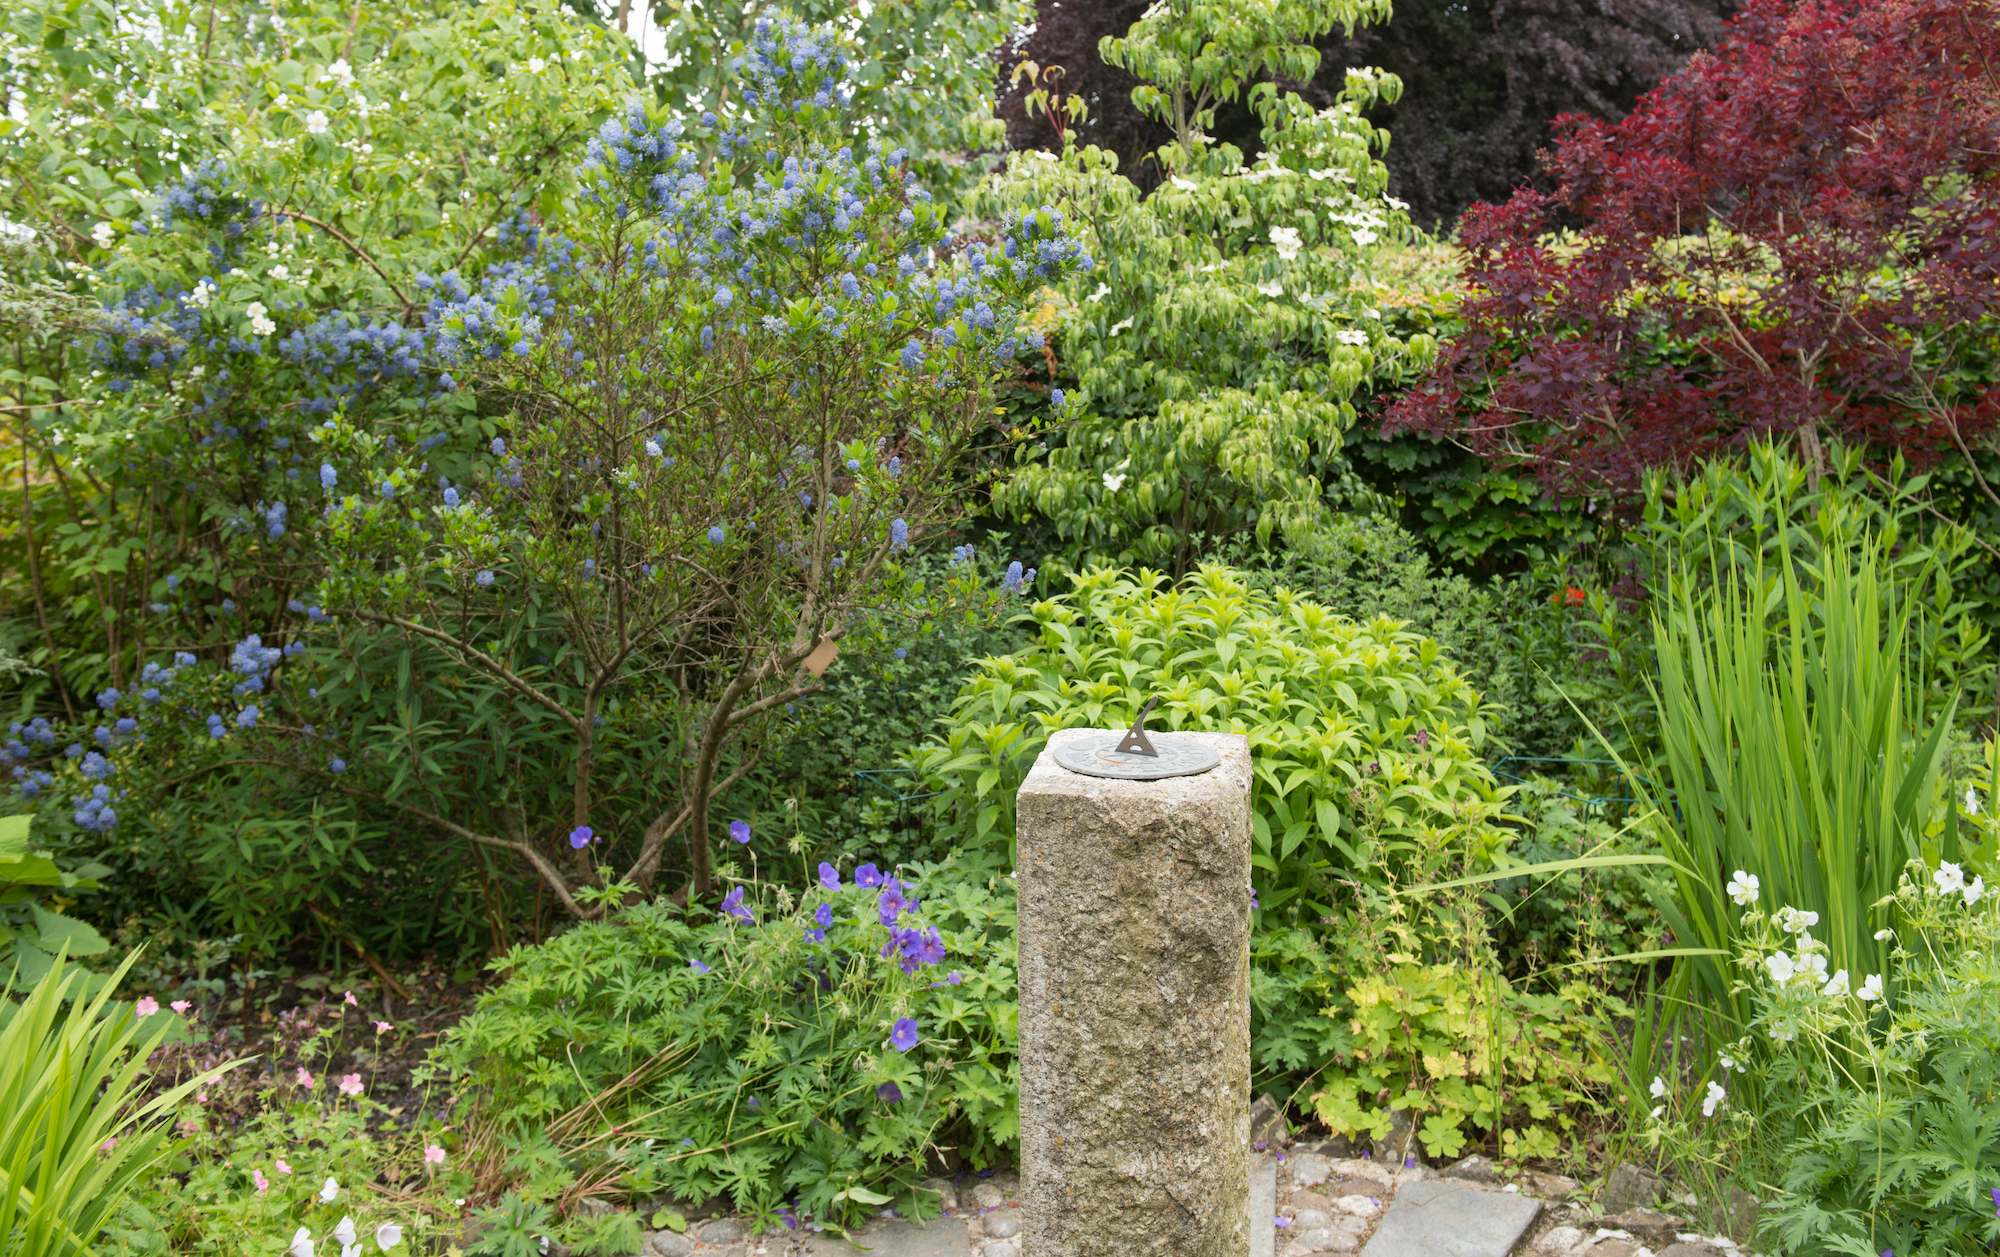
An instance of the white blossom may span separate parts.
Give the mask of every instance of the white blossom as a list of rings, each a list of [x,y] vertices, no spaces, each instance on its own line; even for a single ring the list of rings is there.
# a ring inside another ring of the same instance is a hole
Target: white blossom
[[[1857,998],[1865,1002],[1870,1002],[1881,998],[1883,993],[1883,979],[1881,974],[1869,974],[1856,994]]]
[[[1339,343],[1352,346],[1366,346],[1369,339],[1367,333],[1358,329],[1350,329],[1337,330],[1335,337]]]
[[[399,1244],[402,1239],[402,1229],[399,1225],[392,1223],[385,1223],[377,1227],[376,1236],[376,1241],[380,1250],[385,1251]]]
[[[1968,814],[1977,815],[1979,811],[1978,798],[1975,790],[1972,786],[1968,786],[1965,795],[1965,806]]]
[[[1114,324],[1109,330],[1110,335],[1115,336],[1129,329],[1133,326],[1133,319],[1129,317]]]
[[[1191,192],[1197,190],[1198,184],[1193,181],[1182,177],[1176,176],[1171,179],[1172,185],[1177,189],[1184,192]]]
[[[296,1230],[288,1251],[291,1257],[314,1257],[314,1245],[309,1229],[302,1226]]]
[[[1949,862],[1941,862],[1939,867],[1933,875],[1933,882],[1939,895],[1943,896],[1961,892],[1965,888],[1962,866]]]
[[[1275,298],[1282,296],[1284,291],[1282,283],[1275,280],[1261,282],[1255,285],[1257,291],[1266,296]]]
[[[100,248],[108,249],[112,247],[114,230],[109,222],[100,221],[93,226],[90,235]]]
[[[268,318],[268,312],[262,302],[253,302],[245,309],[246,316],[250,321],[253,332],[259,335],[269,335],[275,332],[276,324]]]
[[[1300,234],[1297,228],[1285,227],[1272,227],[1269,231],[1269,238],[1278,251],[1281,260],[1289,261],[1296,257],[1302,246]]]
[[[1764,963],[1770,976],[1775,984],[1782,988],[1790,982],[1796,973],[1796,967],[1791,957],[1783,951],[1779,951],[1766,958]]]
[[[1972,882],[1965,886],[1963,892],[1964,903],[1968,906],[1976,904],[1986,891],[1983,882],[1983,876],[1976,875]]]
[[[187,296],[187,302],[199,309],[207,309],[220,290],[212,279],[205,277],[198,280]]]
[[[332,1238],[344,1246],[351,1246],[356,1242],[357,1234],[354,1222],[351,1216],[343,1216],[332,1232]]]
[[[527,65],[528,71],[532,74],[541,74],[546,67],[546,61],[542,58],[538,56],[533,56],[528,59]]]
[[[353,82],[353,73],[351,65],[345,58],[339,58],[327,66],[324,73],[325,78],[337,80],[344,86],[351,87]]]
[[[1649,1092],[1654,1099],[1664,1098],[1668,1088],[1663,1076],[1656,1075],[1649,1087]]]
[[[1848,970],[1840,969],[1830,978],[1826,981],[1822,989],[1822,994],[1828,996],[1846,996],[1849,992],[1849,981]]]
[[[1759,896],[1760,882],[1757,877],[1742,870],[1736,870],[1726,888],[1729,897],[1740,906],[1748,906],[1755,903]]]
[[[307,114],[305,121],[306,130],[311,134],[316,135],[326,134],[329,129],[329,119],[323,111],[314,110]]]
[[[1702,1109],[1704,1117],[1712,1117],[1718,1108],[1723,1106],[1726,1101],[1726,1091],[1718,1082],[1710,1081],[1707,1085],[1707,1094],[1703,1103]]]
[[[319,1199],[324,1203],[330,1203],[337,1198],[340,1189],[335,1178],[329,1176],[325,1181],[321,1189],[317,1194]]]
[[[1894,931],[1888,928],[1884,928],[1875,932],[1873,936],[1876,941],[1885,941],[1893,937]]]

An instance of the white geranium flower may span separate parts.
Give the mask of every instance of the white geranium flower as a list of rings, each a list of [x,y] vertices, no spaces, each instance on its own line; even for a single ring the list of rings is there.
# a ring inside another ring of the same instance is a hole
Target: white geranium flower
[[[1360,330],[1351,328],[1338,330],[1335,335],[1339,343],[1352,346],[1366,346],[1369,341],[1368,334]]]
[[[1773,916],[1774,923],[1787,933],[1799,934],[1818,923],[1819,917],[1815,911],[1803,911],[1784,905]]]
[[[1796,967],[1792,959],[1787,953],[1779,951],[1766,958],[1765,965],[1774,984],[1782,988],[1790,982],[1796,973]]]
[[[1965,886],[1963,892],[1964,901],[1967,906],[1971,906],[1977,903],[1984,894],[1983,876],[1975,876],[1972,882]]]
[[[344,1246],[351,1246],[356,1242],[357,1234],[354,1222],[351,1216],[343,1216],[332,1232],[332,1238]]]
[[[1289,227],[1272,227],[1269,231],[1269,238],[1278,251],[1281,260],[1288,262],[1296,257],[1302,246],[1301,238],[1298,229]]]
[[[1656,1075],[1649,1087],[1649,1092],[1654,1099],[1662,1099],[1667,1092],[1667,1084],[1662,1076]]]
[[[1893,937],[1894,933],[1892,929],[1885,928],[1875,932],[1873,936],[1876,941],[1885,941]]]
[[[1965,795],[1965,806],[1968,814],[1977,815],[1979,811],[1978,798],[1974,788],[1968,785]]]
[[[1736,870],[1726,888],[1729,897],[1740,906],[1748,906],[1755,903],[1759,896],[1760,882],[1757,877],[1742,870]]]
[[[1812,954],[1801,953],[1796,958],[1795,978],[1816,983],[1824,981],[1827,969],[1827,959],[1825,955],[1816,953]]]
[[[1822,989],[1822,994],[1828,996],[1846,996],[1849,992],[1849,981],[1848,970],[1840,969],[1830,978],[1826,981]]]
[[[1938,895],[1943,896],[1961,892],[1965,885],[1962,866],[1949,862],[1943,862],[1932,876]]]
[[[329,1176],[325,1181],[321,1189],[317,1194],[319,1199],[324,1203],[330,1203],[337,1198],[340,1190],[335,1178]]]
[[[291,1257],[314,1257],[314,1243],[308,1228],[301,1226],[296,1231],[288,1251]]]
[[[1788,1043],[1797,1039],[1794,1031],[1773,1027],[1769,1033],[1772,1040],[1779,1043]]]
[[[1726,1072],[1736,1069],[1738,1066],[1736,1061],[1727,1055],[1721,1055],[1717,1058],[1721,1068]]]
[[[1712,1117],[1718,1108],[1723,1106],[1726,1101],[1726,1091],[1718,1082],[1710,1081],[1707,1085],[1707,1094],[1703,1103],[1702,1109],[1704,1117]]]
[[[1871,1002],[1881,998],[1883,993],[1883,980],[1881,974],[1869,974],[1856,994],[1857,998],[1865,1002]]]
[[[402,1239],[402,1229],[399,1225],[392,1223],[385,1223],[377,1227],[376,1236],[376,1241],[380,1250],[385,1251],[398,1245]]]

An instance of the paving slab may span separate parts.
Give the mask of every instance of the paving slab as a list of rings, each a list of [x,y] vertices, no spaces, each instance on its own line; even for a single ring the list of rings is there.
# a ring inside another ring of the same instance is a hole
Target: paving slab
[[[955,1218],[940,1218],[924,1226],[898,1219],[879,1220],[862,1232],[856,1233],[852,1242],[833,1234],[817,1233],[807,1238],[802,1250],[809,1257],[862,1257],[864,1249],[874,1257],[970,1257],[971,1249],[964,1220]]]
[[[1542,1202],[1519,1194],[1484,1190],[1466,1183],[1449,1180],[1429,1180],[1401,1186],[1361,1257],[1508,1257],[1540,1212]]]
[[[1276,1228],[1273,1221],[1277,1214],[1277,1165],[1273,1156],[1259,1155],[1252,1159],[1249,1177],[1249,1215],[1250,1257],[1274,1257],[1276,1242]]]

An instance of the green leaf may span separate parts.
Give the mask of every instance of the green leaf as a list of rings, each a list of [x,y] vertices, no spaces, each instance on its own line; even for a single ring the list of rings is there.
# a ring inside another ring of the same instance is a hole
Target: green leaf
[[[56,914],[36,905],[33,912],[41,946],[51,952],[66,949],[71,956],[86,956],[103,954],[110,949],[110,943],[87,923],[68,916]]]

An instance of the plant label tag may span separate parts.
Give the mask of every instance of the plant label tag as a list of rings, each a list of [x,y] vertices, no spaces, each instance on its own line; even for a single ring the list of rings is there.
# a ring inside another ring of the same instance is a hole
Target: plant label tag
[[[815,678],[822,676],[826,669],[837,659],[839,652],[838,644],[831,639],[823,639],[805,659],[803,664]]]

